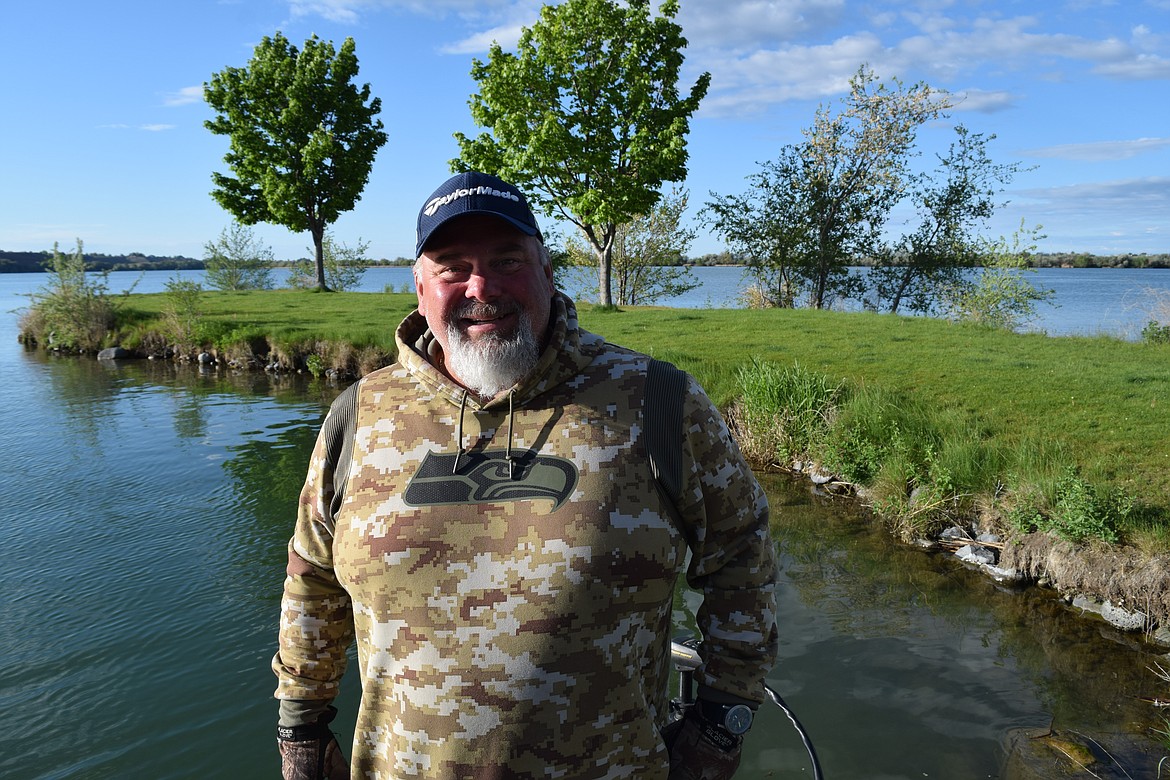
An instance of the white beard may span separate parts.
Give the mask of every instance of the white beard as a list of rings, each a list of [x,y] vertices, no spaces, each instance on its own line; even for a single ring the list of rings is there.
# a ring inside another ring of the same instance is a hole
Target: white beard
[[[467,338],[453,322],[447,326],[448,343],[444,358],[449,371],[468,389],[485,398],[492,398],[514,385],[535,367],[541,352],[528,313],[521,313],[516,332],[510,337],[491,336],[474,341]]]

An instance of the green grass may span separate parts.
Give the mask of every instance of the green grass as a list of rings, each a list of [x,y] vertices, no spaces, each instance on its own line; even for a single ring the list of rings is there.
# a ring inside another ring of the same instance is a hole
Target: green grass
[[[917,317],[801,310],[683,310],[640,309],[594,314],[582,306],[582,325],[617,343],[674,360],[697,376],[720,405],[727,405],[736,393],[736,370],[754,360],[799,366],[859,386],[872,386],[932,408],[971,416],[987,439],[1014,448],[1035,441],[1050,442],[1076,454],[1087,474],[1114,483],[1139,496],[1170,506],[1170,345],[1125,342],[1106,338],[1048,337],[1037,334],[1015,334]]]
[[[205,291],[200,295],[198,305],[202,319],[217,326],[211,330],[221,333],[234,331],[271,337],[275,342],[292,342],[309,339],[347,341],[356,345],[378,345],[392,350],[394,329],[404,316],[414,308],[414,296],[405,294],[361,293],[322,293],[311,290],[282,289],[263,291]],[[169,300],[166,293],[130,295],[121,308],[148,330],[166,309]]]
[[[604,308],[583,304],[578,307],[582,326],[620,344],[673,362],[695,375],[722,408],[744,397],[744,369],[769,365],[789,382],[825,393],[843,387],[849,400],[823,453],[868,446],[873,456],[868,480],[898,484],[926,470],[936,483],[980,483],[1009,470],[1030,475],[1019,481],[1053,497],[1070,464],[1084,482],[1122,491],[1155,510],[1135,511],[1132,522],[1152,533],[1164,535],[1170,499],[1170,344],[1125,342],[1114,339],[1023,335],[917,317],[807,310],[701,310],[652,307]],[[394,328],[416,301],[406,293],[331,293],[279,290],[256,292],[204,292],[200,298],[201,327],[214,338],[265,337],[272,344],[292,347],[325,340],[375,346],[392,354]],[[167,294],[132,295],[120,304],[130,339],[144,337],[167,307]]]

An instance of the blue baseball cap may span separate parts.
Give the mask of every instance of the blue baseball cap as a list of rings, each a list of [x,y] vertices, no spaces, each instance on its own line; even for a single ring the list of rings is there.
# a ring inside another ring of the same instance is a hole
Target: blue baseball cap
[[[543,239],[533,214],[523,194],[515,187],[494,176],[478,172],[464,172],[451,177],[432,193],[419,212],[416,233],[416,258],[421,256],[428,240],[437,229],[453,218],[469,214],[489,214],[505,220],[527,235]]]

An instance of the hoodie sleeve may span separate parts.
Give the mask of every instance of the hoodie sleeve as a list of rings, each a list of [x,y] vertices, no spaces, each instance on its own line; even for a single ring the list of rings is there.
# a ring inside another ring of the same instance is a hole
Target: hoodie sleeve
[[[778,648],[775,592],[777,575],[774,546],[769,527],[768,500],[731,435],[724,419],[692,377],[684,409],[684,488],[679,509],[693,548],[687,583],[704,596],[697,614],[698,629],[702,632],[704,665],[697,676],[701,695],[710,700],[762,702],[764,678],[775,662]]]
[[[334,513],[339,505],[343,487],[336,478],[345,474],[352,435],[352,408],[357,388],[354,384],[335,401],[323,424],[311,457],[306,480],[300,494],[295,531],[288,545],[288,562],[281,606],[278,651],[272,661],[272,667],[278,679],[276,698],[288,702],[316,702],[323,706],[337,696],[340,680],[346,669],[347,650],[353,639],[353,622],[349,596],[338,581],[333,568]]]

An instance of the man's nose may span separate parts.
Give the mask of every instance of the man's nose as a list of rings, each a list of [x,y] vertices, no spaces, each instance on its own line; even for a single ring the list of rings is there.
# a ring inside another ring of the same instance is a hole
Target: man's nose
[[[490,301],[499,296],[499,283],[490,272],[477,271],[470,274],[467,281],[465,293],[466,297],[481,301]]]

